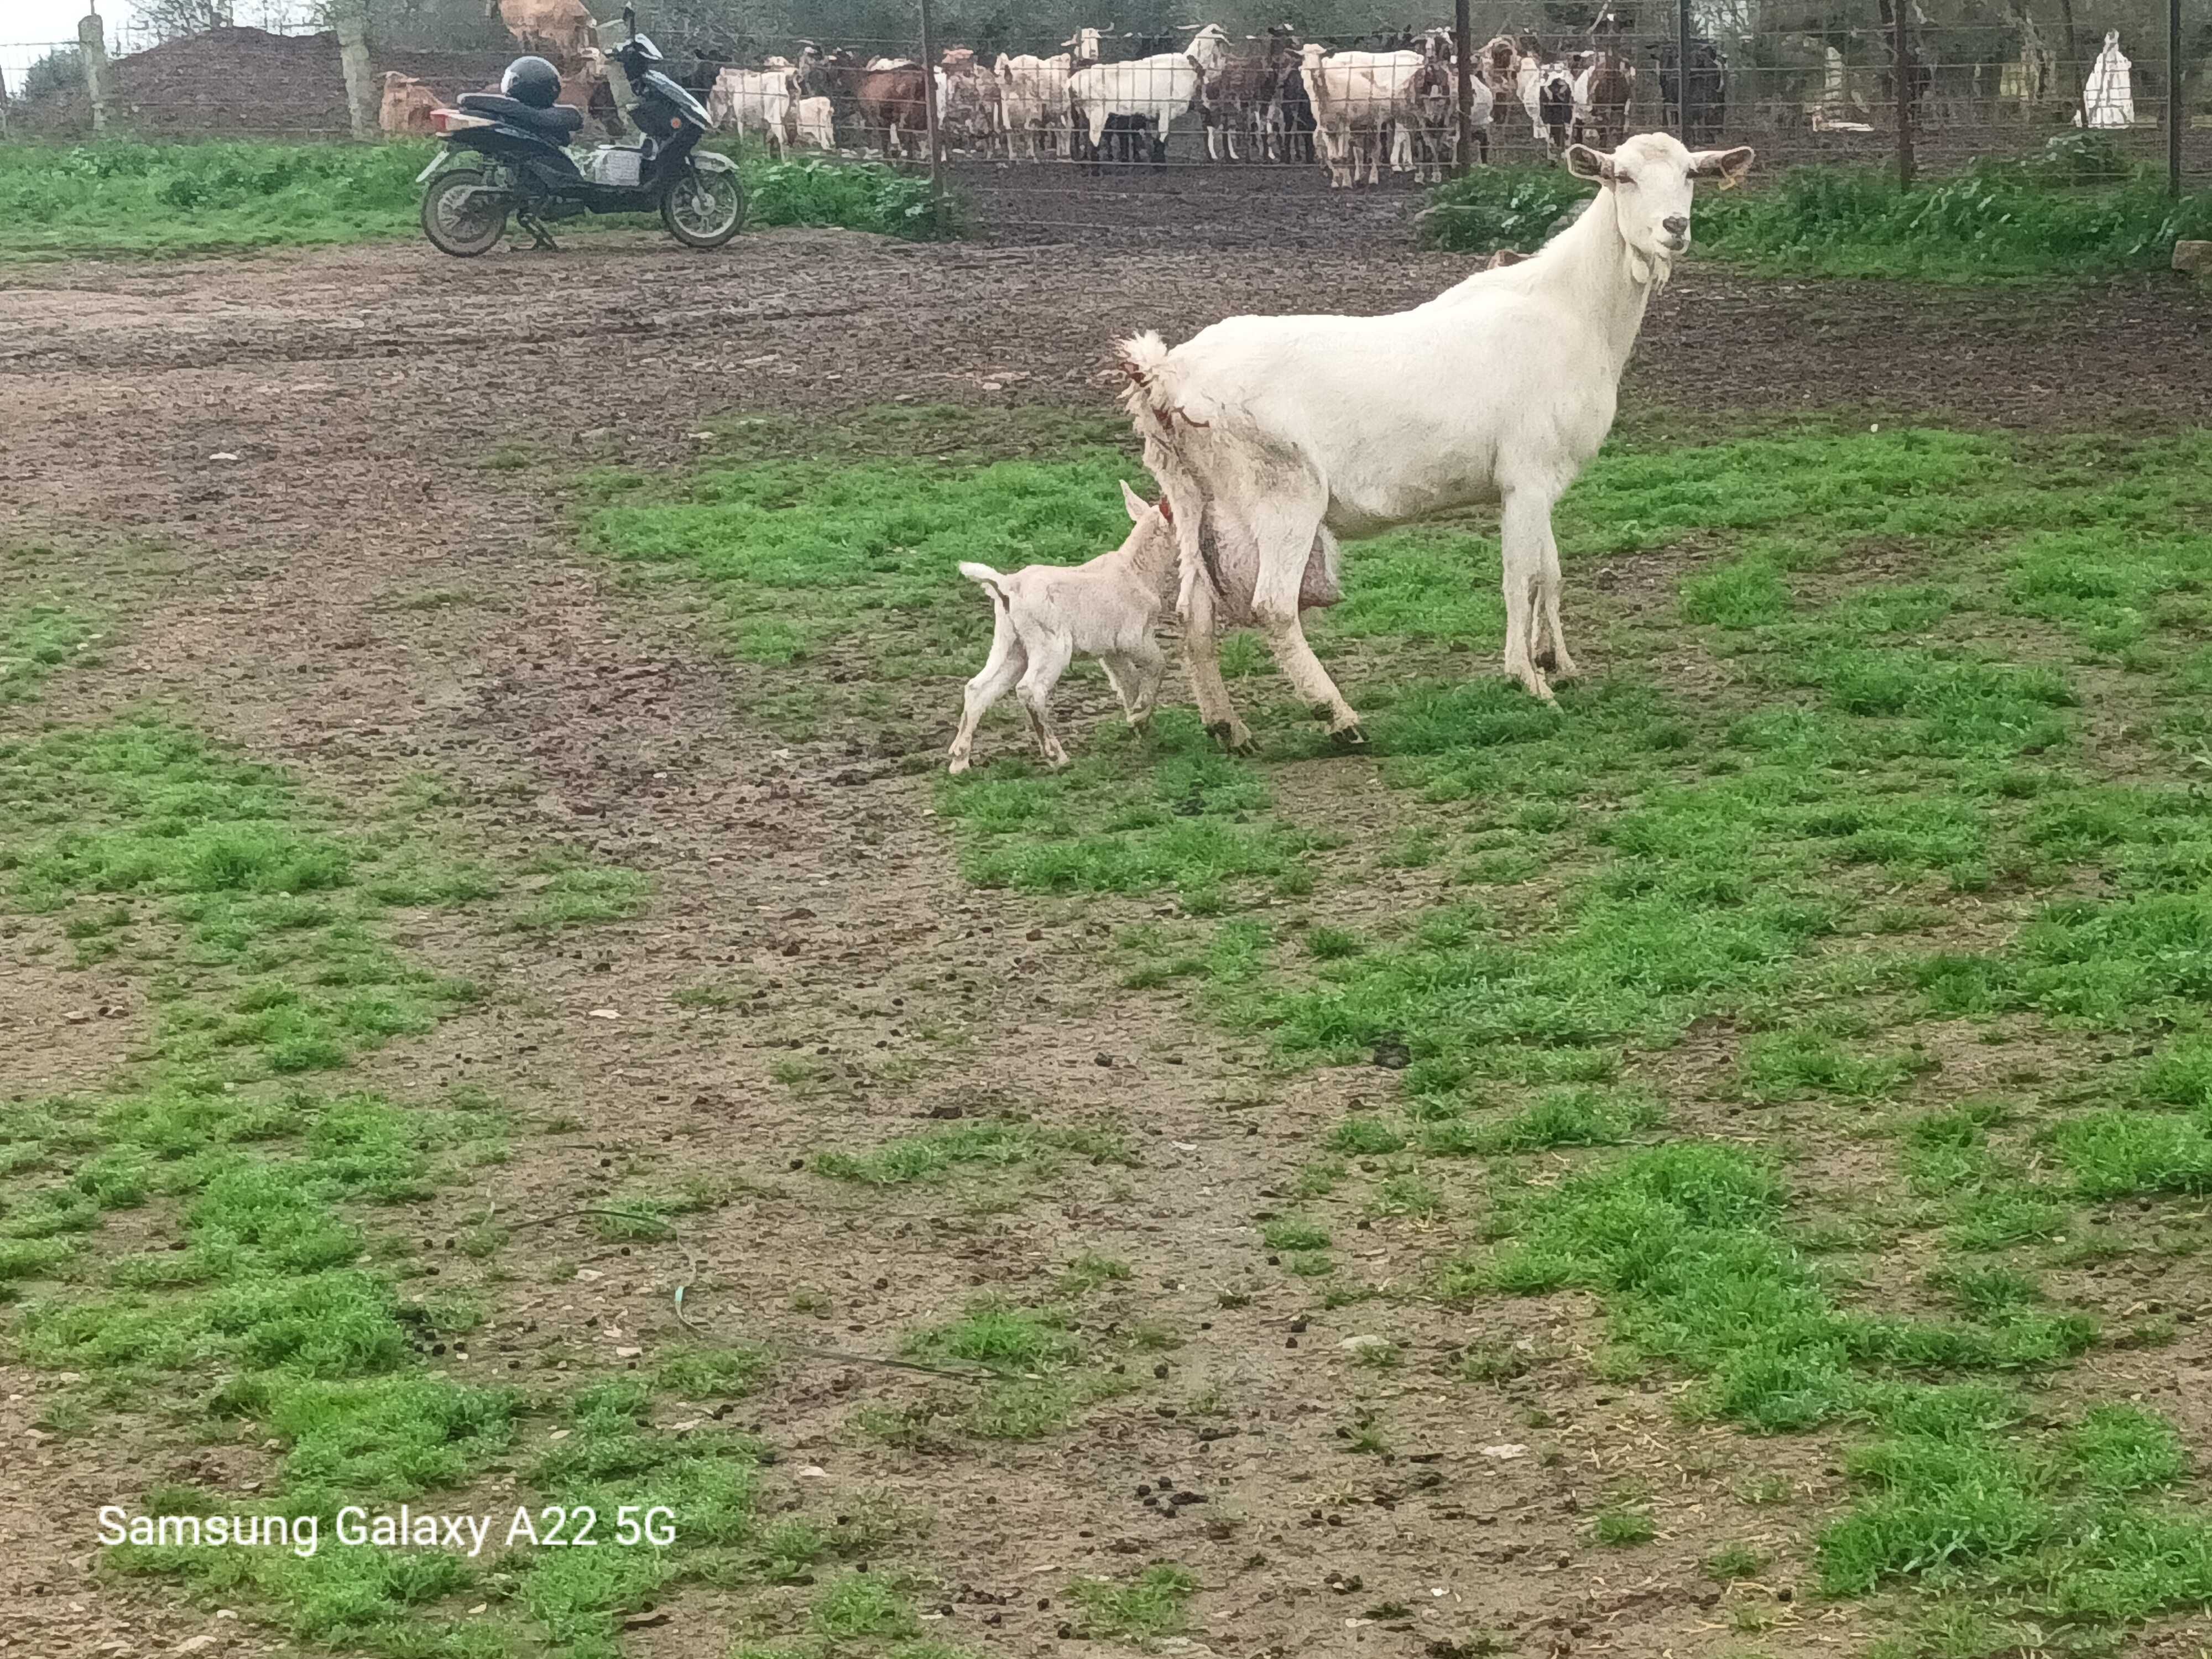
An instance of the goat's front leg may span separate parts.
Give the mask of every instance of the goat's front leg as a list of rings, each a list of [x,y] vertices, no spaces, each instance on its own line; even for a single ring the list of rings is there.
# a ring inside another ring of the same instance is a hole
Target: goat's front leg
[[[1205,728],[1224,749],[1235,754],[1247,751],[1252,744],[1249,729],[1235,714],[1220,669],[1213,592],[1202,571],[1193,571],[1185,579],[1182,616],[1186,668]]]
[[[1550,687],[1534,657],[1534,631],[1540,622],[1546,544],[1549,541],[1552,494],[1524,485],[1505,492],[1502,518],[1503,589],[1507,614],[1504,659],[1504,672],[1521,683],[1530,694],[1547,702],[1553,701]]]
[[[1556,542],[1548,511],[1544,517],[1539,606],[1545,636],[1532,641],[1532,654],[1536,665],[1547,672],[1553,681],[1578,678],[1580,671],[1565,647],[1560,611],[1563,581]]]

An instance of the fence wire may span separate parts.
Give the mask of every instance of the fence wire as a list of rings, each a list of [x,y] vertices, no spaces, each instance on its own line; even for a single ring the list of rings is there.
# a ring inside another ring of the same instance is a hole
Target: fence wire
[[[1466,147],[1461,143],[1460,44],[1446,23],[1370,36],[1235,35],[1218,24],[1146,39],[1086,29],[1065,40],[1002,32],[980,48],[954,41],[927,68],[916,35],[820,42],[713,35],[662,41],[669,70],[707,103],[720,125],[776,154],[871,156],[903,168],[927,167],[933,112],[942,168],[974,234],[1015,240],[1132,234],[1255,245],[1361,240],[1406,223],[1419,187],[1464,167],[1553,161],[1571,141],[1610,147],[1627,132],[1665,128],[1696,144],[1756,146],[1763,177],[1798,163],[1895,166],[1901,105],[1918,169],[1940,175],[1983,158],[2031,156],[2077,131],[2119,163],[2163,164],[2178,131],[2182,175],[2193,185],[2212,173],[2212,0],[2179,0],[2184,52],[2177,63],[2164,33],[2139,39],[2087,6],[2074,11],[2070,38],[2015,3],[2002,25],[1937,26],[1909,3],[1901,95],[1891,0],[1877,0],[1879,20],[1849,28],[1809,15],[1799,28],[1727,29],[1711,14],[1666,5],[1624,27],[1612,6],[1580,29],[1510,28],[1472,41]],[[157,42],[117,33],[109,40],[109,126],[140,137],[345,137],[351,125],[335,36],[232,27]],[[465,92],[495,87],[518,41],[469,52],[413,50],[372,41],[380,130],[394,137],[428,131],[431,110]],[[9,136],[76,140],[89,134],[92,106],[68,41],[0,46]],[[563,97],[593,117],[586,137],[623,136],[592,46],[581,36],[528,41],[564,70]],[[2171,119],[2178,74],[2181,121]]]

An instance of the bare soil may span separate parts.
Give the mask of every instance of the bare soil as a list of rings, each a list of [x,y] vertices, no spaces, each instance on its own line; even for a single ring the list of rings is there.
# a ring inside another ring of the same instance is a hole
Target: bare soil
[[[122,613],[106,667],[57,679],[30,718],[80,721],[133,707],[187,720],[297,772],[313,788],[371,804],[424,775],[447,784],[454,834],[520,857],[556,842],[647,871],[659,887],[647,918],[551,942],[426,921],[410,948],[485,979],[488,1006],[366,1066],[368,1079],[406,1095],[464,1079],[575,1127],[520,1144],[489,1194],[509,1218],[551,1213],[614,1189],[625,1171],[742,1174],[749,1194],[686,1225],[698,1267],[686,1305],[718,1336],[884,1356],[969,1296],[1036,1294],[1082,1250],[1123,1257],[1114,1316],[1176,1326],[1189,1340],[1073,1432],[1036,1443],[890,1450],[855,1439],[855,1407],[963,1387],[839,1359],[804,1359],[738,1406],[781,1452],[777,1500],[830,1511],[885,1486],[934,1520],[915,1550],[942,1573],[932,1632],[986,1652],[1084,1652],[1064,1640],[1062,1588],[1074,1574],[1127,1575],[1155,1558],[1190,1565],[1201,1579],[1193,1651],[1443,1655],[1483,1628],[1510,1632],[1519,1652],[1718,1653],[1741,1643],[1734,1620],[1777,1654],[1863,1645],[1856,1610],[1805,1607],[1785,1583],[1724,1593],[1696,1561],[1717,1540],[1786,1545],[1841,1490],[1817,1441],[1752,1443],[1670,1413],[1669,1385],[1593,1381],[1586,1356],[1604,1340],[1592,1309],[1572,1297],[1460,1316],[1382,1302],[1292,1321],[1279,1276],[1224,1308],[1221,1288],[1255,1282],[1252,1217],[1310,1154],[1317,1133],[1389,1074],[1356,1067],[1285,1076],[1191,1014],[1180,992],[1126,993],[1098,958],[1107,923],[1144,905],[1075,910],[962,884],[926,782],[836,744],[787,745],[749,708],[757,677],[702,637],[674,595],[623,585],[574,546],[563,482],[580,466],[680,465],[699,447],[685,434],[717,412],[814,416],[896,399],[1106,406],[1091,378],[1119,332],[1158,326],[1172,337],[1240,309],[1378,311],[1433,293],[1467,268],[1448,256],[901,246],[853,234],[775,233],[702,258],[626,233],[462,264],[402,244],[238,262],[53,264],[0,292],[0,509],[18,544],[98,572],[111,561]],[[1879,284],[1764,283],[1693,269],[1656,307],[1629,380],[1634,428],[1682,434],[1749,419],[1860,414],[2033,428],[2175,427],[2212,415],[2212,385],[2142,366],[2201,361],[2206,313],[2192,289],[2143,281],[2063,293],[1957,294]],[[50,1378],[0,1370],[0,1654],[162,1653],[214,1632],[216,1653],[283,1646],[244,1621],[208,1619],[93,1568],[91,1511],[136,1499],[183,1454],[110,1438],[52,1437],[33,1428]],[[532,1256],[591,1261],[602,1276],[554,1283],[525,1271],[455,1369],[487,1381],[624,1364],[616,1346],[682,1339],[670,1300],[691,1270],[677,1251],[629,1254],[566,1224],[539,1230]],[[864,1150],[920,1122],[1011,1107],[1063,1125],[1120,1124],[1143,1153],[1136,1170],[1076,1169],[1045,1189],[949,1211],[939,1194],[838,1189],[787,1167],[831,1147]],[[145,1018],[143,989],[124,976],[9,969],[0,1099],[99,1081]],[[1388,1285],[1433,1259],[1438,1240],[1381,1219],[1338,1239],[1348,1273]],[[653,1655],[719,1654],[742,1597],[687,1590],[670,1621],[635,1634]],[[1652,1494],[1658,1543],[1633,1553],[1592,1547],[1589,1522],[1620,1481]],[[1472,1340],[1527,1341],[1534,1367],[1509,1390],[1449,1381],[1444,1356]],[[678,988],[721,975],[766,986],[760,1012],[690,1014]],[[1375,783],[1367,762],[1318,762],[1298,787],[1352,812]],[[1361,1371],[1346,1339],[1386,1332],[1405,1346],[1399,1370]],[[1211,1500],[1164,1518],[1135,1495],[1162,1476]],[[1753,1508],[1737,1487],[1747,1474],[1783,1475],[1801,1501]],[[1364,1401],[1388,1422],[1392,1450],[1343,1449]],[[826,1076],[795,1091],[770,1080],[779,1057],[822,1061]],[[222,1479],[254,1479],[259,1454],[215,1455]],[[957,1059],[917,1027],[967,1032]],[[795,1313],[797,1287],[823,1293],[819,1312]]]

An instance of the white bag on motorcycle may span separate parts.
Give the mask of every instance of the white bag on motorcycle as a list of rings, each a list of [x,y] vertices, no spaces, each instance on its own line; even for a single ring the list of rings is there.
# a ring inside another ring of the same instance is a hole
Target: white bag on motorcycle
[[[584,178],[595,184],[629,188],[637,187],[641,180],[644,156],[641,149],[630,146],[601,145],[584,158],[580,169]]]

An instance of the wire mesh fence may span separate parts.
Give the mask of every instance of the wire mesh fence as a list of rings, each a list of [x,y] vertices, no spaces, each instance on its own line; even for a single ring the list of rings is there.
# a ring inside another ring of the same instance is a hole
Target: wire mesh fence
[[[1003,27],[925,46],[921,18],[913,34],[814,41],[695,27],[662,42],[669,71],[708,105],[720,127],[776,154],[867,156],[907,168],[939,165],[973,233],[1016,240],[1139,232],[1202,240],[1284,244],[1370,236],[1407,221],[1419,186],[1466,167],[1553,161],[1571,142],[1611,147],[1626,132],[1666,128],[1694,144],[1757,146],[1765,177],[1798,162],[1894,167],[1905,150],[1922,172],[1945,173],[1982,158],[2031,156],[2077,131],[2117,164],[2177,162],[2177,179],[2196,185],[2212,174],[2212,0],[2106,0],[2110,14],[2066,0],[2063,22],[2045,23],[2021,0],[1990,21],[1939,24],[1911,0],[1877,1],[1863,15],[1831,3],[1784,17],[1772,0],[1733,13],[1714,0],[1613,1],[1561,27],[1559,9],[1460,37],[1449,21],[1362,35],[1307,35],[1289,23],[1245,33],[1211,22],[1154,35]],[[329,32],[224,27],[158,41],[110,32],[107,110],[110,129],[142,137],[344,137],[352,128],[337,39]],[[428,132],[437,106],[489,86],[523,45],[552,54],[566,76],[562,97],[593,117],[586,137],[623,136],[599,54],[581,36],[524,40],[466,52],[409,50],[371,40],[378,130],[394,137]],[[91,105],[73,41],[0,45],[9,136],[74,139],[90,131]]]

